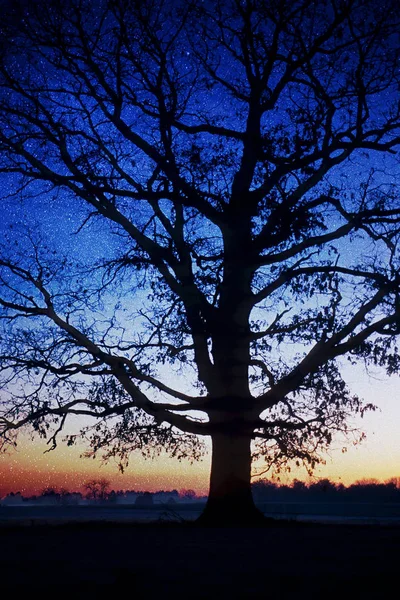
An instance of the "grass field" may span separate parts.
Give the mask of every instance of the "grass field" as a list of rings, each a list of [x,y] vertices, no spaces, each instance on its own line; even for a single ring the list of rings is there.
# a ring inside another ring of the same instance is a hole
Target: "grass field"
[[[81,591],[106,586],[133,598],[183,597],[190,598],[297,598],[388,598],[382,584],[395,583],[394,598],[399,593],[400,527],[323,525],[272,521],[265,528],[201,528],[191,524],[99,524],[93,523],[57,526],[5,527],[0,529],[1,540],[0,549],[1,587],[9,590],[17,586],[28,586],[33,589],[74,587]]]

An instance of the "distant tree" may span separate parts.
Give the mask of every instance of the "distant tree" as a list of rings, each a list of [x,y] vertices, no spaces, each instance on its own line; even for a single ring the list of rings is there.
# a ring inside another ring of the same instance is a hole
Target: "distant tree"
[[[305,482],[295,479],[292,484],[291,486],[293,490],[299,493],[303,493],[307,490],[307,486],[305,483]]]
[[[328,479],[324,478],[316,482],[309,485],[308,489],[311,494],[315,494],[325,496],[330,496],[336,492],[336,484]]]
[[[49,496],[54,497],[58,495],[58,492],[56,488],[49,486],[42,490],[40,494],[42,497],[45,496]]]
[[[375,478],[363,478],[354,482],[353,486],[358,487],[360,487],[375,486],[380,484],[379,480]]]
[[[355,499],[379,502],[399,501],[399,497],[394,481],[384,483],[372,478],[368,479],[364,479],[357,481],[347,489],[348,495]]]
[[[266,480],[260,480],[252,483],[252,492],[255,502],[261,502],[270,500],[276,498],[277,489],[277,485],[273,482]]]
[[[42,490],[39,496],[40,503],[55,505],[55,504],[59,504],[61,500],[61,498],[60,494],[57,489],[51,486],[48,486]]]
[[[24,499],[21,494],[21,492],[18,492],[14,493],[12,492],[8,494],[2,499],[2,504],[6,506],[9,505],[19,505],[23,503]]]
[[[400,490],[400,477],[393,477],[386,481],[387,484],[390,484],[396,487],[396,489]]]
[[[179,495],[182,500],[186,500],[191,501],[195,499],[196,497],[196,493],[194,490],[190,489],[184,489],[182,490],[181,490]]]
[[[102,501],[107,499],[107,491],[110,485],[110,483],[107,479],[102,478],[98,479],[92,479],[86,482],[83,487],[86,491],[86,498],[92,500],[98,500]]]
[[[203,520],[251,521],[260,519],[251,495],[251,441],[255,458],[265,457],[266,469],[297,463],[312,471],[337,432],[350,434],[352,417],[368,408],[347,387],[343,378],[343,359],[381,366],[390,374],[399,371],[400,293],[399,258],[400,206],[397,181],[392,177],[400,141],[399,13],[397,0],[233,0],[199,1],[51,0],[38,3],[15,2],[19,11],[3,19],[0,38],[0,166],[10,198],[28,203],[40,196],[50,214],[61,204],[82,215],[76,243],[92,230],[92,247],[81,251],[83,265],[42,239],[44,234],[25,232],[15,224],[2,239],[0,274],[2,406],[0,421],[3,443],[14,443],[17,430],[30,424],[54,446],[69,414],[95,418],[95,428],[86,430],[92,453],[119,458],[123,467],[132,451],[139,450],[146,456],[163,448],[177,458],[199,459],[203,451],[197,436],[212,437],[210,492]]]

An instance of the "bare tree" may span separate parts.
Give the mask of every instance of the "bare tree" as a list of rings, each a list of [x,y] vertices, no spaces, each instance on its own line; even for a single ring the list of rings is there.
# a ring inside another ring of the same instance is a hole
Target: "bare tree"
[[[197,458],[203,453],[198,436],[211,436],[213,448],[209,499],[202,519],[257,520],[250,487],[251,440],[255,456],[265,458],[266,467],[296,461],[313,470],[337,432],[350,432],[352,416],[369,408],[350,392],[342,376],[343,357],[379,364],[390,373],[398,371],[399,296],[398,249],[400,214],[397,185],[391,174],[400,140],[399,75],[399,20],[395,1],[341,0],[220,0],[213,2],[111,0],[100,2],[69,0],[20,11],[2,31],[0,114],[1,172],[16,196],[28,203],[40,194],[51,212],[61,203],[85,212],[77,238],[95,225],[105,238],[117,240],[102,259],[83,266],[42,241],[43,234],[9,230],[1,251],[1,368],[3,384],[0,424],[4,443],[11,442],[20,427],[31,425],[54,446],[69,414],[95,417],[95,427],[86,429],[91,451],[119,457],[123,466],[131,450],[153,453],[164,447],[175,456]]]
[[[85,496],[89,499],[94,500],[105,500],[107,497],[107,491],[110,486],[110,482],[104,478],[97,479],[95,478],[88,481],[83,485],[87,492]]]

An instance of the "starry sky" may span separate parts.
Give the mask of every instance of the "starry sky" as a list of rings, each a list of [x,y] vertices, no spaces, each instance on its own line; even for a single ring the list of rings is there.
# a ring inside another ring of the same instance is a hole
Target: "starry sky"
[[[22,433],[16,450],[0,456],[0,497],[11,491],[20,491],[26,495],[37,493],[47,486],[79,490],[87,480],[96,476],[107,477],[112,489],[134,489],[154,491],[160,489],[194,489],[199,495],[207,492],[210,467],[210,453],[201,461],[192,465],[187,461],[179,462],[162,454],[153,460],[145,460],[140,456],[133,455],[125,472],[121,475],[114,461],[104,465],[100,459],[81,458],[85,446],[68,447],[60,442],[55,451],[44,453],[47,448],[45,441],[30,437],[28,433]],[[383,481],[395,476],[400,476],[400,383],[396,375],[389,379],[382,370],[371,370],[367,373],[362,366],[346,366],[344,371],[346,380],[351,390],[377,406],[377,411],[368,413],[353,424],[366,432],[366,439],[359,445],[348,444],[344,452],[344,440],[337,438],[326,458],[326,465],[318,466],[315,477],[328,477],[337,482],[348,484],[363,478],[375,478]],[[78,229],[87,215],[87,208],[82,204],[69,202],[61,195],[50,202],[46,194],[40,194],[27,202],[17,196],[9,196],[9,192],[15,187],[11,177],[3,176],[1,180],[0,211],[0,234],[3,238],[11,227],[25,232],[29,228],[40,233],[49,245],[57,248],[64,254],[86,261],[95,261],[100,258],[113,255],[118,241],[101,222],[93,222],[77,234]],[[280,475],[285,482],[295,478],[308,480],[305,471],[293,469],[289,474]],[[83,421],[75,417],[69,424],[66,433],[74,433],[82,426]],[[390,165],[385,167],[386,176],[390,170],[390,179],[395,182],[399,176],[395,166]],[[360,162],[349,167],[356,174],[364,166]],[[254,475],[264,470],[261,462],[254,465]],[[344,252],[352,253],[354,249],[349,246]],[[353,185],[357,186],[357,175],[353,180]]]

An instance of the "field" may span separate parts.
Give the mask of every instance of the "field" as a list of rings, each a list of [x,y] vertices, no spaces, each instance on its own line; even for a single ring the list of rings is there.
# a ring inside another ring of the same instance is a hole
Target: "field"
[[[114,524],[87,523],[58,525],[6,526],[1,528],[0,560],[2,590],[26,585],[33,589],[74,587],[83,591],[106,586],[135,598],[181,597],[194,598],[228,597],[233,598],[327,598],[332,597],[353,598],[385,597],[381,584],[394,582],[398,591],[398,576],[400,560],[400,530],[398,526],[328,525],[272,521],[264,528],[201,528],[192,524],[163,523]]]

